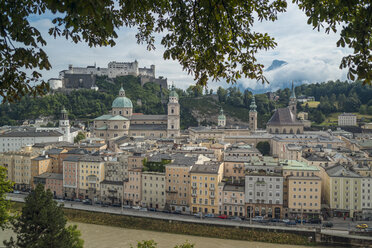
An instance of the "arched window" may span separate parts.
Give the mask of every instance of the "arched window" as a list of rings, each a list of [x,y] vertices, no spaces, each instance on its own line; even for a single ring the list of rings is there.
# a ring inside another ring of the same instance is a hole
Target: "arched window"
[[[118,129],[118,126],[116,125],[115,124],[114,129]]]
[[[294,133],[292,127],[290,130],[290,134],[293,134]]]
[[[284,127],[283,132],[283,134],[286,134],[286,129]]]
[[[279,129],[277,127],[275,130],[276,135],[277,134],[279,133]]]
[[[122,111],[119,111],[120,116],[122,113]]]
[[[298,130],[297,128],[297,134],[300,134],[301,133],[299,128]]]
[[[272,133],[272,130],[271,127],[269,132]]]
[[[126,125],[123,125],[123,129],[126,129]]]
[[[172,115],[174,113],[174,109],[172,107],[171,111]]]

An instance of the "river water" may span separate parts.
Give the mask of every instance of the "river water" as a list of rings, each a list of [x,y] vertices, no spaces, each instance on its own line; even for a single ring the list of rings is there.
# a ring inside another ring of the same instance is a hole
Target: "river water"
[[[296,248],[309,247],[304,246],[282,245],[267,243],[242,241],[211,238],[174,234],[158,232],[122,228],[99,225],[80,223],[70,223],[68,224],[77,224],[84,240],[84,247],[89,248],[129,248],[132,244],[135,248],[138,241],[147,240],[153,240],[158,244],[157,248],[173,248],[175,245],[184,243],[187,239],[191,243],[195,244],[195,248],[276,248],[289,248],[291,247]],[[8,239],[13,233],[9,230],[2,231],[0,228],[0,240]],[[0,247],[2,247],[2,243],[1,241]]]

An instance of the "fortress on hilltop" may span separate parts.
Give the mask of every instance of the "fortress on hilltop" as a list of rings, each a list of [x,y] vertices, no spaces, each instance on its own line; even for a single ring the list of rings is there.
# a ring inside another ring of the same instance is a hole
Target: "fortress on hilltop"
[[[68,69],[60,71],[59,78],[52,78],[48,80],[51,89],[55,90],[60,89],[77,89],[81,88],[98,90],[98,87],[96,85],[96,76],[106,76],[111,79],[122,76],[132,75],[133,76],[140,77],[140,81],[142,86],[147,82],[151,82],[155,83],[159,85],[163,88],[167,88],[167,79],[162,77],[156,78],[155,75],[155,65],[151,65],[150,68],[140,68],[136,59],[134,62],[114,62],[116,61],[109,62],[107,68],[96,67],[96,65],[92,66],[82,67],[73,67],[73,65],[69,65]]]

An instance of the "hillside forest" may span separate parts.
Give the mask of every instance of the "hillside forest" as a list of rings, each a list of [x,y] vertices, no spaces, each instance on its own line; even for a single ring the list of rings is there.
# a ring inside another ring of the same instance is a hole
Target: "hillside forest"
[[[84,89],[53,92],[43,97],[24,96],[18,103],[7,103],[0,105],[0,126],[7,125],[20,125],[26,120],[33,120],[41,116],[50,117],[54,120],[58,120],[60,111],[64,105],[68,112],[71,120],[91,121],[94,117],[110,112],[112,102],[117,96],[121,85],[125,89],[127,97],[131,99],[136,113],[151,114],[166,114],[169,90],[165,89],[154,83],[147,83],[142,87],[138,78],[131,76],[125,76],[110,80],[105,77],[97,77],[97,84],[99,91]],[[372,117],[372,86],[363,85],[359,82],[352,82],[331,81],[315,84],[305,84],[295,87],[296,96],[314,96],[316,105],[314,103],[297,104],[298,112],[303,111],[307,112],[314,127],[321,128],[327,126],[332,127],[335,123],[333,118],[337,118],[338,113],[347,112],[357,113],[361,123],[371,121]],[[219,87],[216,92],[204,88],[200,86],[191,86],[185,90],[175,88],[180,97],[181,117],[181,128],[185,129],[191,126],[204,125],[216,125],[219,112],[222,107],[227,117],[227,125],[248,125],[248,113],[253,94],[248,90],[241,91],[238,87],[233,86],[226,89]],[[289,88],[278,90],[270,94],[255,94],[258,114],[258,127],[263,129],[276,108],[287,107],[291,93]]]

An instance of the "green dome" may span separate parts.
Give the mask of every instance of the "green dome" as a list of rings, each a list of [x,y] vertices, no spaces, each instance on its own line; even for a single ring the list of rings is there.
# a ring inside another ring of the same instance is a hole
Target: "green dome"
[[[114,100],[112,104],[112,108],[133,108],[133,105],[130,99],[124,96],[120,96],[118,97]]]
[[[179,98],[179,97],[176,91],[174,90],[172,90],[169,95],[169,97],[175,97]]]
[[[218,117],[218,120],[226,120],[226,116],[223,114],[223,110],[221,107],[220,114]]]

